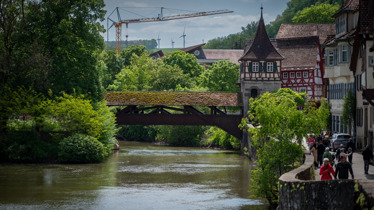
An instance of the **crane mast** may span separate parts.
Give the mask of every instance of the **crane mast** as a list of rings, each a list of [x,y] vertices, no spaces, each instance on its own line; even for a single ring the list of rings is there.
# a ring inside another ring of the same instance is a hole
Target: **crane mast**
[[[112,15],[114,11],[118,11],[117,12],[118,21],[115,21],[110,18],[110,15],[108,18],[112,23],[112,24],[108,29],[107,27],[107,34],[109,29],[113,26],[115,26],[116,30],[116,49],[118,54],[120,53],[121,49],[122,26],[124,23],[128,29],[128,24],[133,23],[141,23],[150,22],[167,21],[181,19],[198,17],[205,16],[223,14],[230,13],[234,12],[226,9],[222,10],[211,11],[201,12],[182,14],[175,15],[169,16],[163,16],[163,11],[164,7],[161,7],[161,13],[157,16],[159,17],[146,18],[132,19],[128,19],[122,20],[120,16],[119,10],[118,6],[112,13]],[[107,26],[108,27],[108,23]]]

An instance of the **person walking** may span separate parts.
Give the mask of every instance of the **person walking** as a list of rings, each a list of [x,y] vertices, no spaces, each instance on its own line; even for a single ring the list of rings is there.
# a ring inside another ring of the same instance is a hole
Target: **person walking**
[[[346,147],[347,151],[351,146],[353,152],[356,150],[355,143],[354,143],[352,138],[350,138],[348,143],[347,143]]]
[[[373,153],[369,145],[367,145],[363,151],[362,154],[364,162],[364,168],[365,174],[368,174],[369,166],[370,163],[373,158]]]
[[[348,158],[349,163],[352,165],[353,153],[353,149],[350,147],[349,147],[346,153]]]
[[[329,148],[327,147],[326,146],[325,151],[323,154],[323,158],[322,156],[323,160],[326,158],[330,159],[329,160],[329,163],[332,164],[332,156],[330,152],[329,153]]]
[[[316,143],[315,143],[311,146],[310,151],[313,155],[314,159],[314,165],[316,169],[318,166],[318,162],[317,162],[318,160],[317,147]]]
[[[318,141],[317,151],[318,159],[319,167],[321,167],[323,163],[323,155],[325,151],[325,147],[322,143],[322,141]]]
[[[348,162],[346,162],[346,155],[345,153],[341,153],[340,162],[336,165],[335,174],[335,180],[338,176],[339,179],[348,179],[349,175],[350,172],[352,179],[354,179],[354,176],[351,164]]]
[[[321,180],[332,180],[332,177],[335,177],[335,174],[333,169],[329,162],[330,160],[328,158],[324,158],[323,160],[324,164],[321,166],[319,174],[321,175]]]

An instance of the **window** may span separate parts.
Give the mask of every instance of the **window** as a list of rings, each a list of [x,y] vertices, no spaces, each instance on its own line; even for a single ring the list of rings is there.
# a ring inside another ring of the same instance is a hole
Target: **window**
[[[362,108],[360,109],[356,109],[356,124],[358,127],[362,127],[363,125],[363,110]]]
[[[306,87],[300,87],[299,91],[300,90],[299,92],[301,93],[305,93],[306,91]]]
[[[273,63],[267,63],[267,72],[273,72]]]
[[[336,27],[336,34],[343,33],[341,32],[346,32],[346,14],[344,14],[335,19]]]
[[[301,78],[301,72],[297,72],[296,75],[297,78]]]
[[[308,78],[308,72],[303,72],[303,76],[304,78]]]
[[[355,29],[358,23],[358,15],[359,17],[358,13],[359,14],[357,11],[354,15],[353,29],[354,27]]]
[[[294,72],[290,72],[290,78],[295,78],[295,73]]]
[[[339,46],[341,51],[340,55],[341,55],[340,61],[343,62],[348,62],[348,46],[346,45],[341,45],[343,46]]]
[[[374,66],[374,56],[369,56],[369,66]]]
[[[334,51],[332,50],[328,50],[328,52],[327,57],[328,55],[327,61],[327,65],[332,66],[334,65]]]
[[[288,73],[286,72],[284,73],[283,74],[283,79],[287,79],[288,77]]]
[[[252,65],[252,71],[255,72],[259,72],[259,63],[257,62],[253,62]]]

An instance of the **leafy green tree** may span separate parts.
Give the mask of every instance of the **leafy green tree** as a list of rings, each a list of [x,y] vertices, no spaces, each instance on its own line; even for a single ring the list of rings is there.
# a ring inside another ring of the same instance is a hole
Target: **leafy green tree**
[[[104,49],[104,44],[103,37],[99,34],[105,30],[98,22],[98,20],[104,21],[105,10],[103,10],[104,4],[103,0],[85,0],[81,1],[67,0],[62,3],[57,0],[45,1],[36,2],[37,6],[30,10],[29,18],[33,20],[29,25],[30,33],[35,34],[35,39],[39,41],[43,49],[43,53],[51,59],[51,67],[48,73],[48,80],[49,84],[48,89],[50,89],[56,94],[61,94],[62,92],[71,93],[76,92],[84,94],[97,101],[103,99],[103,91],[100,75],[96,68],[99,53]]]
[[[200,139],[203,134],[205,130],[205,126],[158,126],[158,132],[156,137],[156,141],[166,142],[170,145],[177,146],[200,146]]]
[[[347,126],[348,126],[349,133],[351,133],[352,126],[351,125],[353,121],[354,123],[356,111],[356,98],[352,90],[350,90],[344,98],[343,108],[342,113],[342,123]]]
[[[257,149],[258,159],[257,164],[258,168],[252,171],[252,188],[256,196],[264,197],[269,201],[271,205],[275,205],[278,201],[278,179],[282,174],[287,172],[299,165],[299,158],[303,155],[303,150],[301,142],[303,137],[305,137],[315,129],[312,126],[318,123],[321,118],[314,116],[319,113],[327,122],[328,115],[323,115],[326,111],[326,107],[322,106],[318,108],[312,104],[307,103],[307,107],[303,110],[299,110],[298,103],[295,99],[296,93],[292,93],[281,89],[276,93],[266,93],[255,99],[251,98],[249,101],[249,109],[248,113],[249,119],[253,124],[247,131],[252,135],[252,145]],[[246,126],[248,122],[245,118],[241,126]]]
[[[292,19],[293,23],[305,23],[303,24],[310,23],[317,23],[321,24],[328,23],[334,23],[335,19],[331,16],[341,7],[337,4],[334,4],[334,5],[326,3],[317,4],[319,3],[316,4],[311,6],[303,9],[303,10],[297,12],[297,13]]]
[[[199,77],[202,72],[204,71],[204,67],[198,63],[197,64],[197,59],[194,55],[180,51],[175,51],[168,56],[163,59],[164,64],[167,65],[171,66],[175,66],[175,65],[182,69],[184,74],[187,74],[191,77]]]
[[[145,55],[140,56],[134,55],[131,60],[131,65],[127,66],[121,70],[121,72],[117,74],[115,79],[112,85],[109,85],[108,89],[116,91],[143,91],[150,90],[149,81],[152,76],[148,73],[154,69],[158,68],[162,65],[160,61],[155,62],[154,59],[149,57]]]
[[[217,147],[229,149],[233,149],[237,150],[240,149],[241,144],[241,140],[237,139],[221,129],[213,126],[211,127],[205,131],[204,135],[209,137],[208,138],[203,140],[202,144],[209,147]]]
[[[201,86],[206,87],[211,91],[225,91],[238,92],[239,88],[237,84],[239,75],[239,65],[236,64],[230,61],[224,60],[220,60],[220,61],[213,63],[213,65],[208,68],[201,76],[201,83],[200,81]]]
[[[189,75],[183,74],[183,71],[177,66],[164,65],[163,61],[160,59],[154,59],[144,54],[140,56],[133,54],[131,65],[125,67],[121,71],[116,77],[112,85],[109,85],[109,90],[122,91],[154,91],[175,90],[178,86],[183,87],[191,87],[194,85],[192,80]]]

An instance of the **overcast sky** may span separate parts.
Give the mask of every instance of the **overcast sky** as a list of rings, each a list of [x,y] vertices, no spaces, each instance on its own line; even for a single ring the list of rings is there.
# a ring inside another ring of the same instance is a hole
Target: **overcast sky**
[[[146,18],[157,17],[161,10],[161,6],[165,8],[163,12],[165,16],[198,12],[219,10],[226,9],[234,12],[233,13],[207,16],[161,22],[141,23],[129,23],[127,30],[124,24],[122,30],[122,40],[126,39],[125,35],[128,34],[128,40],[147,40],[160,38],[160,44],[161,48],[172,48],[171,40],[174,40],[174,48],[183,48],[183,38],[180,38],[184,30],[186,35],[185,39],[186,47],[203,43],[215,38],[221,37],[240,32],[242,27],[253,21],[258,21],[260,17],[260,7],[263,6],[263,11],[265,23],[273,21],[277,15],[281,14],[286,7],[288,0],[104,0],[106,6],[105,8],[107,12],[106,18],[111,14],[116,7],[120,7],[121,20],[127,19]],[[115,41],[115,26],[109,30],[109,41]],[[115,21],[119,21],[115,11],[110,17]],[[107,20],[101,23],[107,28]],[[102,35],[107,41],[107,33]]]

